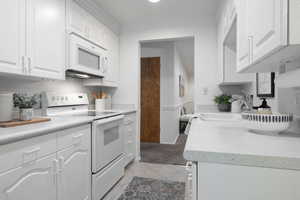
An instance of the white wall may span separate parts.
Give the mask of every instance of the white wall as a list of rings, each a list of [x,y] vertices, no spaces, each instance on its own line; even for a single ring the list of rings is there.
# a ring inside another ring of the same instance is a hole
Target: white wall
[[[160,136],[160,143],[173,143],[176,139],[178,134],[175,132],[177,131],[173,124],[176,123],[176,115],[172,109],[168,109],[173,107],[174,103],[174,99],[172,98],[174,95],[172,88],[173,84],[172,83],[174,71],[174,52],[173,54],[174,44],[171,42],[159,42],[155,43],[147,44],[142,45],[141,52],[141,57],[161,57],[160,88],[160,129],[161,127]]]
[[[195,66],[194,77],[194,97],[195,107],[207,107],[207,104],[214,108],[213,97],[220,91],[216,84],[218,80],[217,59],[217,42],[216,25],[214,17],[210,18],[189,20],[183,20],[177,23],[167,24],[162,24],[156,23],[155,26],[149,26],[145,23],[143,27],[139,26],[131,27],[122,27],[120,38],[120,81],[119,88],[116,92],[113,101],[114,104],[134,104],[137,109],[138,116],[140,116],[140,41],[158,40],[179,38],[186,37],[194,37],[195,45],[195,58],[194,62]],[[138,119],[138,125],[137,129],[140,133],[140,117]],[[208,93],[202,91],[208,88]],[[137,149],[137,154],[139,154],[139,147]],[[140,140],[138,137],[137,139],[138,143]],[[178,127],[176,123],[174,126]],[[141,145],[137,144],[137,147]]]
[[[194,77],[195,83],[194,99],[196,105],[214,105],[212,99],[219,90],[216,84],[219,75],[217,68],[217,53],[216,30],[215,19],[205,21],[185,24],[169,27],[164,25],[160,27],[144,29],[140,29],[138,28],[133,30],[123,29],[120,39],[120,50],[121,54],[120,63],[120,87],[115,96],[115,103],[122,102],[126,104],[134,103],[139,110],[139,108],[140,68],[140,46],[139,42],[141,41],[165,39],[169,39],[194,36],[195,40],[195,73]],[[208,88],[208,93],[204,94],[201,92],[203,88]]]

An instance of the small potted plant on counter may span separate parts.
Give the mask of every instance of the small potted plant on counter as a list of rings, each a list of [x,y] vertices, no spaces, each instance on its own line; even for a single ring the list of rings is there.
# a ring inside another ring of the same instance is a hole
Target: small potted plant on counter
[[[32,120],[34,115],[33,105],[37,104],[37,95],[34,95],[30,96],[28,95],[14,94],[14,106],[19,108],[19,113],[20,111],[19,118],[21,121],[25,121]]]
[[[221,112],[230,112],[231,110],[231,97],[230,95],[222,94],[223,95],[215,96],[214,101],[217,105],[218,106],[218,110]]]

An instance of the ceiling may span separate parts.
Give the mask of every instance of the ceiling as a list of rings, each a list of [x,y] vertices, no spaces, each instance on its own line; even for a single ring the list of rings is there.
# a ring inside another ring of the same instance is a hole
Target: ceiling
[[[94,0],[104,9],[113,16],[123,25],[130,26],[134,26],[147,24],[148,25],[152,24],[154,25],[157,23],[161,24],[176,25],[176,23],[184,23],[203,20],[207,19],[207,17],[215,17],[219,5],[222,0],[162,0],[158,3],[151,3],[147,0]]]

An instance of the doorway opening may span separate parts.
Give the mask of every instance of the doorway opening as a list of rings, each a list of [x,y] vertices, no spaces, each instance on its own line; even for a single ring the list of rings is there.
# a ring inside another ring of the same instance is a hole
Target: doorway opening
[[[186,162],[183,157],[183,152],[187,136],[184,134],[183,121],[186,121],[188,115],[194,113],[194,37],[186,37],[173,39],[154,41],[141,42],[141,55],[140,60],[141,66],[141,89],[140,93],[141,113],[141,127],[140,131],[141,145],[141,162],[184,165]]]

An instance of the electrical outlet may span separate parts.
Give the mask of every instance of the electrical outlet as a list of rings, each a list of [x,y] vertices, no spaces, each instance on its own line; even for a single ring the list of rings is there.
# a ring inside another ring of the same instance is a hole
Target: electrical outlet
[[[202,87],[201,90],[201,94],[204,95],[208,95],[208,88],[206,87]]]
[[[296,105],[300,105],[300,92],[296,93],[295,103]]]

